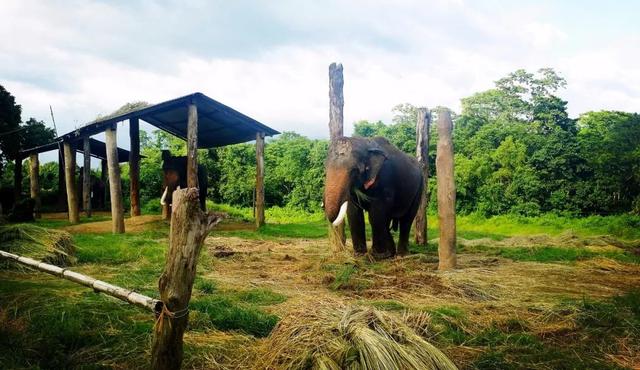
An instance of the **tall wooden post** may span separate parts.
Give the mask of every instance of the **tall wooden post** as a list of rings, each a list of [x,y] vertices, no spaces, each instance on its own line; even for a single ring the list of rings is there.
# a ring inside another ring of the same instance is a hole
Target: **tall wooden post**
[[[83,200],[83,206],[85,213],[87,217],[91,217],[91,156],[90,141],[89,137],[83,138],[83,153],[84,157],[83,176],[82,192]]]
[[[138,118],[129,118],[129,130],[131,144],[129,160],[130,190],[130,194],[131,216],[138,216],[141,214],[140,205],[140,198],[139,191],[140,187],[139,183],[140,171],[140,147],[139,124]]]
[[[454,173],[454,158],[452,138],[452,121],[449,110],[443,108],[438,111],[438,138],[436,164],[437,176],[437,184],[438,214],[440,227],[439,250],[439,269],[442,270],[452,269],[456,267],[456,218],[455,209],[456,195]]]
[[[65,180],[67,197],[68,217],[70,223],[79,223],[79,216],[77,192],[75,181],[76,153],[75,148],[72,148],[71,143],[65,141],[63,144],[64,156]]]
[[[110,190],[108,178],[108,167],[107,160],[102,158],[101,163],[101,181],[104,186],[104,193],[102,201],[103,207],[105,207],[105,209],[109,199],[109,194]]]
[[[17,202],[21,198],[22,192],[22,164],[23,158],[18,156],[15,160],[14,165],[14,200]]]
[[[330,138],[331,142],[343,136],[343,114],[344,100],[343,89],[344,83],[343,72],[343,68],[342,64],[332,63],[329,67],[329,90],[330,110],[329,114],[330,118],[329,123]],[[334,250],[341,250],[345,248],[346,238],[344,226],[344,222],[336,227],[329,225],[330,230],[329,235],[330,242]]]
[[[429,197],[428,185],[429,173],[429,133],[431,120],[431,116],[427,108],[418,108],[417,113],[417,127],[416,125],[417,141],[416,156],[421,167],[424,182],[420,205],[416,215],[415,224],[415,240],[417,244],[427,246],[427,212]]]
[[[222,218],[215,214],[206,214],[201,211],[199,204],[199,193],[197,189],[191,188],[176,190],[173,194],[169,246],[164,270],[159,280],[160,297],[165,306],[156,322],[152,346],[152,369],[179,369],[181,365],[183,352],[183,335],[188,323],[188,307],[195,277],[198,258],[204,240],[211,230]]]
[[[255,200],[255,215],[256,227],[259,228],[265,224],[265,218],[264,211],[265,204],[264,181],[264,157],[265,133],[259,132],[256,136],[256,177]]]
[[[59,158],[58,167],[58,208],[64,212],[66,205],[66,188],[64,164],[64,154],[63,145],[59,142],[58,149],[58,154]]]
[[[30,153],[30,195],[34,202],[34,218],[41,218],[41,201],[40,194],[39,171],[39,158],[37,153]]]
[[[197,106],[191,102],[188,107],[187,145],[187,186],[190,188],[198,188],[198,153],[197,155],[198,144],[197,140],[198,134],[198,117]]]
[[[111,203],[112,225],[112,233],[125,233],[123,198],[119,164],[117,151],[116,126],[114,126],[105,130],[106,152],[107,156]]]

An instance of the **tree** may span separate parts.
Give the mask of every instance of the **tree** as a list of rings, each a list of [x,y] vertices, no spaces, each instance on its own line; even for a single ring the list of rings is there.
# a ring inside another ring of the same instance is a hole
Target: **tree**
[[[9,159],[15,159],[20,148],[20,142],[19,137],[20,129],[19,125],[21,121],[21,106],[16,103],[14,96],[9,93],[1,84],[0,87],[0,176],[2,175],[4,162]]]

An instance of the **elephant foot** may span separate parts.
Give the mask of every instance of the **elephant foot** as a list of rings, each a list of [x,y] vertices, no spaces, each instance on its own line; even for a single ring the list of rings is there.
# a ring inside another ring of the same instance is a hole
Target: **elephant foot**
[[[364,251],[360,250],[354,250],[354,255],[358,257],[363,256],[364,256],[368,253],[367,252],[365,249]]]
[[[388,251],[382,252],[378,252],[372,251],[371,253],[375,260],[379,260],[388,259],[394,257],[394,253],[392,253]]]

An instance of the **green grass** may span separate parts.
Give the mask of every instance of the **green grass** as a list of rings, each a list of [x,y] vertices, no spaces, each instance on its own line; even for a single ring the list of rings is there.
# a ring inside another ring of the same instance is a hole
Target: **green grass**
[[[475,246],[473,247],[459,247],[458,251],[476,252],[483,253],[488,255],[499,256],[516,261],[524,261],[548,263],[553,262],[572,262],[600,257],[604,257],[627,263],[640,263],[640,256],[635,255],[628,251],[595,251],[577,247],[555,247],[551,246],[529,247],[503,247]]]
[[[408,307],[404,304],[400,302],[393,300],[380,300],[378,301],[365,301],[365,303],[377,309],[387,311],[405,311]]]
[[[168,230],[164,229],[159,230],[149,231],[136,233],[114,234],[75,234],[73,237],[77,247],[77,256],[80,263],[119,264],[138,261],[142,259],[146,259],[154,263],[164,263],[164,256],[167,246],[166,238],[168,234]]]

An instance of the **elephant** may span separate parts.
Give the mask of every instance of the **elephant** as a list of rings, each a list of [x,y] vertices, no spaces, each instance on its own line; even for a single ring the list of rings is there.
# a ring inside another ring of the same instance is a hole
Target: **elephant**
[[[408,253],[408,241],[410,229],[420,204],[424,183],[421,167],[416,159],[404,153],[383,137],[366,138],[362,137],[339,137],[330,144],[325,165],[326,174],[323,204],[326,218],[335,226],[340,225],[347,216],[354,250],[358,256],[367,253],[364,213],[367,210],[372,232],[372,257],[379,259],[396,256],[396,247],[390,229],[399,230],[399,238],[397,254],[404,255]]]
[[[179,188],[187,188],[187,156],[172,156],[169,150],[162,150],[163,187],[164,191],[160,201],[162,205],[168,204],[172,205],[172,195],[175,190]],[[208,187],[208,182],[206,169],[203,165],[198,165],[198,181],[200,208],[206,212],[206,199]]]

